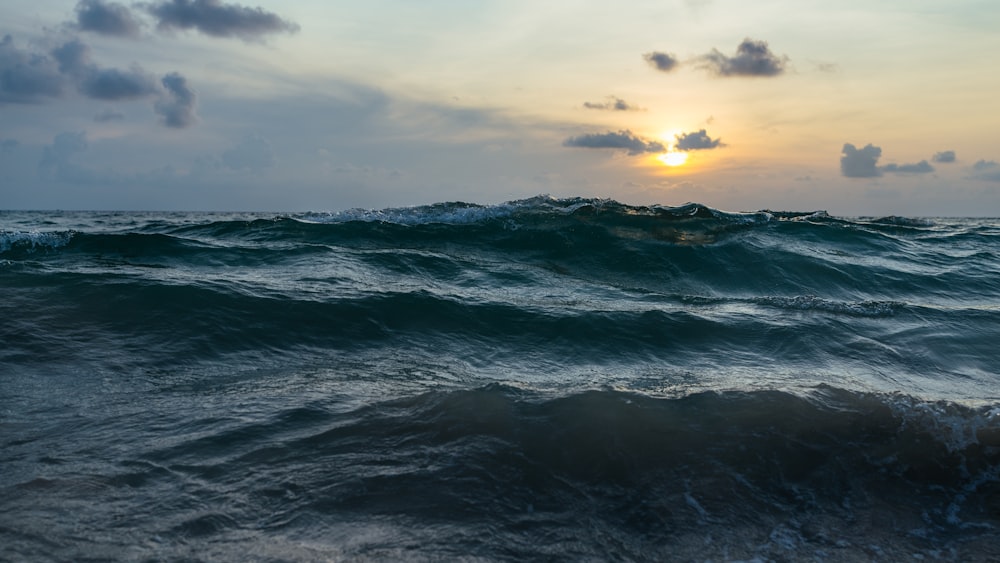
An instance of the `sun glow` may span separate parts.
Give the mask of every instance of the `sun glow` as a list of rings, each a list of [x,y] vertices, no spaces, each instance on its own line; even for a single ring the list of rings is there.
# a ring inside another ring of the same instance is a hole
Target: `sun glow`
[[[687,161],[688,155],[686,152],[668,152],[658,156],[657,159],[666,166],[674,167],[683,165]]]

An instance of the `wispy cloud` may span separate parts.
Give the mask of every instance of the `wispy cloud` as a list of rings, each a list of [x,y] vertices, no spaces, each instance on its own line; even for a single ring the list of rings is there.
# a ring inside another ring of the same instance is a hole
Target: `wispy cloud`
[[[39,176],[74,182],[85,181],[92,176],[92,172],[72,162],[72,157],[78,153],[86,151],[89,145],[84,131],[77,132],[64,132],[55,136],[51,145],[45,146],[38,167]]]
[[[713,149],[723,145],[720,138],[714,139],[710,138],[705,129],[694,132],[679,134],[675,136],[677,141],[676,145],[676,149],[682,151]]]
[[[976,179],[994,182],[1000,182],[1000,165],[995,161],[978,160],[972,167],[973,171],[973,177]]]
[[[605,102],[596,103],[594,102],[584,102],[583,107],[588,109],[614,111],[641,111],[641,108],[622,99],[614,96],[608,96],[609,100]]]
[[[77,17],[76,29],[110,36],[129,37],[135,37],[139,35],[141,25],[127,6],[114,2],[106,3],[101,0],[80,0],[75,8]]]
[[[711,52],[698,58],[702,66],[718,76],[729,77],[735,76],[752,77],[770,77],[779,75],[785,72],[788,60],[788,56],[778,56],[771,51],[767,42],[746,38],[738,45],[736,55],[728,56],[715,49]]]
[[[256,134],[245,136],[237,145],[222,153],[222,162],[228,167],[234,170],[242,170],[259,171],[274,166],[275,159],[271,145],[264,137]]]
[[[276,14],[266,11],[259,7],[252,8],[234,4],[224,4],[218,0],[168,0],[143,5],[146,11],[156,19],[158,29],[163,30],[179,29],[184,31],[193,29],[210,36],[219,37],[237,37],[247,41],[258,40],[265,35],[276,33],[296,33],[300,28],[296,23],[287,21]]]
[[[109,108],[94,115],[94,122],[103,123],[119,120],[123,120],[125,116],[122,112]]]
[[[666,148],[662,143],[655,141],[647,141],[635,135],[630,130],[622,130],[617,132],[587,134],[569,138],[564,141],[563,146],[570,147],[600,149],[614,149],[625,150],[630,155],[636,155],[646,153],[665,152]]]
[[[655,51],[649,53],[645,53],[643,57],[651,66],[657,70],[664,72],[669,72],[675,69],[680,63],[679,59],[674,55],[663,52]]]

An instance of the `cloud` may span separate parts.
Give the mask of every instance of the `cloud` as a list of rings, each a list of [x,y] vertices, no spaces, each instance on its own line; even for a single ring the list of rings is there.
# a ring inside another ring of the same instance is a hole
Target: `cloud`
[[[87,75],[80,85],[81,92],[88,97],[103,100],[113,100],[134,99],[147,97],[157,93],[159,89],[154,78],[135,65],[127,71],[112,68],[106,69],[95,69]]]
[[[275,160],[271,144],[264,138],[255,134],[246,136],[242,141],[231,149],[223,153],[222,162],[228,167],[235,170],[244,170],[259,171],[274,165]]]
[[[721,146],[725,146],[721,143],[721,139],[711,139],[704,128],[696,132],[680,134],[675,136],[677,140],[676,149],[682,151],[712,149]]]
[[[64,132],[55,136],[51,145],[43,147],[42,156],[37,167],[38,175],[42,178],[73,184],[96,185],[106,186],[126,182],[130,187],[143,180],[142,176],[132,175],[124,175],[107,166],[101,167],[82,165],[74,162],[75,156],[86,151],[90,146],[85,130],[76,132]]]
[[[901,173],[929,173],[934,171],[933,166],[929,164],[927,160],[923,160],[917,163],[899,165],[893,164],[889,164],[881,167],[882,172]]]
[[[115,68],[101,68],[91,63],[89,56],[89,47],[77,38],[54,49],[51,53],[59,65],[59,70],[75,79],[78,90],[88,98],[103,100],[116,100],[144,98],[156,94],[159,88],[154,78],[136,65],[127,70],[122,70]]]
[[[163,118],[164,125],[174,128],[185,128],[195,123],[197,119],[195,112],[197,101],[196,93],[187,85],[186,78],[176,72],[165,75],[161,81],[167,92],[154,105],[155,112]]]
[[[5,139],[2,141],[0,141],[0,153],[9,153],[16,149],[20,144],[17,140],[13,139]]]
[[[88,176],[87,171],[71,162],[72,157],[76,154],[85,151],[89,145],[84,131],[77,132],[64,132],[54,136],[52,144],[44,147],[41,159],[38,165],[39,174],[44,177],[52,177],[63,180],[77,180]]]
[[[144,99],[156,99],[153,110],[163,118],[164,125],[176,128],[187,127],[195,122],[196,95],[182,75],[175,73],[168,74],[160,81],[137,65],[127,69],[103,68],[91,62],[89,47],[76,37],[53,49],[49,54],[31,53],[17,49],[8,34],[0,43],[0,103],[40,103],[50,98],[62,97],[66,90],[73,86],[82,95],[91,99],[110,101]],[[95,121],[104,122],[123,117],[120,113],[106,111],[94,116]]]
[[[134,17],[131,11],[125,5],[113,2],[105,3],[101,0],[80,0],[75,8],[77,16],[76,28],[82,31],[88,31],[104,35],[124,37],[135,37],[139,35],[140,23]]]
[[[841,166],[842,175],[847,177],[862,178],[878,177],[885,173],[922,174],[931,173],[935,171],[934,167],[926,160],[922,160],[916,163],[898,164],[889,164],[879,167],[877,163],[882,153],[882,148],[869,144],[859,150],[853,144],[845,144],[842,149]]]
[[[644,54],[643,57],[648,63],[656,69],[663,72],[669,72],[673,70],[679,65],[679,61],[674,55],[662,52],[655,51]]]
[[[877,166],[877,162],[881,155],[881,148],[868,144],[863,149],[858,149],[852,144],[845,144],[842,148],[841,167],[842,176],[857,178],[878,177],[881,173]]]
[[[936,153],[932,158],[933,162],[944,163],[952,163],[956,161],[956,155],[955,151],[949,150]]]
[[[630,156],[645,153],[666,152],[666,148],[662,143],[655,141],[645,141],[628,130],[621,131],[596,134],[587,134],[569,138],[564,141],[563,145],[567,147],[592,148],[625,149]]]
[[[995,161],[978,160],[972,167],[973,171],[974,171],[973,178],[981,180],[996,182],[1000,182],[1000,165]]]
[[[733,76],[768,77],[782,74],[788,61],[788,56],[778,56],[771,52],[767,42],[746,38],[738,45],[736,55],[732,57],[727,56],[714,48],[711,53],[699,57],[703,67],[720,76],[728,77]]]
[[[59,72],[64,74],[75,75],[79,76],[86,73],[92,66],[89,61],[89,47],[78,39],[74,39],[63,44],[53,49],[51,53],[58,64]]]
[[[116,110],[108,108],[108,109],[103,110],[94,116],[93,121],[100,123],[104,123],[118,120],[122,120],[126,117],[124,114]]]
[[[712,2],[712,0],[685,0],[685,4],[686,4],[688,8],[694,11],[699,11],[709,6]]]
[[[255,40],[266,34],[277,33],[294,33],[299,30],[299,26],[261,8],[250,8],[235,4],[223,4],[218,0],[168,0],[144,5],[144,7],[157,21],[157,27],[161,30],[179,29],[186,30],[193,29],[214,37],[238,37],[246,41]]]
[[[48,98],[61,97],[68,87],[72,86],[88,98],[104,100],[134,99],[152,96],[158,92],[159,88],[154,78],[137,66],[124,70],[113,68],[102,68],[90,62],[90,51],[88,46],[78,39],[71,40],[53,49],[49,56],[37,53],[31,53],[17,49],[9,35],[0,42],[0,103],[39,103]]]
[[[52,145],[44,147],[42,158],[39,165],[42,167],[50,167],[67,162],[73,154],[86,150],[89,145],[84,131],[77,132],[64,132],[59,134],[54,137]]]
[[[609,101],[602,103],[584,102],[583,106],[588,109],[618,111],[641,111],[639,107],[629,103],[622,99],[613,96],[609,96]]]
[[[0,43],[0,104],[11,103],[39,103],[48,98],[60,97],[64,92],[66,81],[56,64],[49,57],[20,50],[14,44],[11,35],[5,35]]]

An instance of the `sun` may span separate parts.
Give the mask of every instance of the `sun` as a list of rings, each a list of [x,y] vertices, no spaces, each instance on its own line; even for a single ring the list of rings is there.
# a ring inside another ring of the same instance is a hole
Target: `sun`
[[[657,159],[665,165],[667,166],[674,167],[683,165],[687,161],[688,155],[686,152],[668,152],[658,156]]]

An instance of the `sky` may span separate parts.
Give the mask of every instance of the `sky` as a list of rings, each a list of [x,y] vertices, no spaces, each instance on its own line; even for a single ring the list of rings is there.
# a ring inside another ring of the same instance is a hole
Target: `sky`
[[[994,0],[779,1],[663,0],[613,3],[593,0],[439,0],[411,1],[277,0],[4,0],[0,5],[0,209],[312,211],[396,207],[451,201],[489,204],[537,196],[610,198],[624,203],[675,205],[693,201],[728,211],[821,210],[840,216],[1000,216],[1000,4]]]

